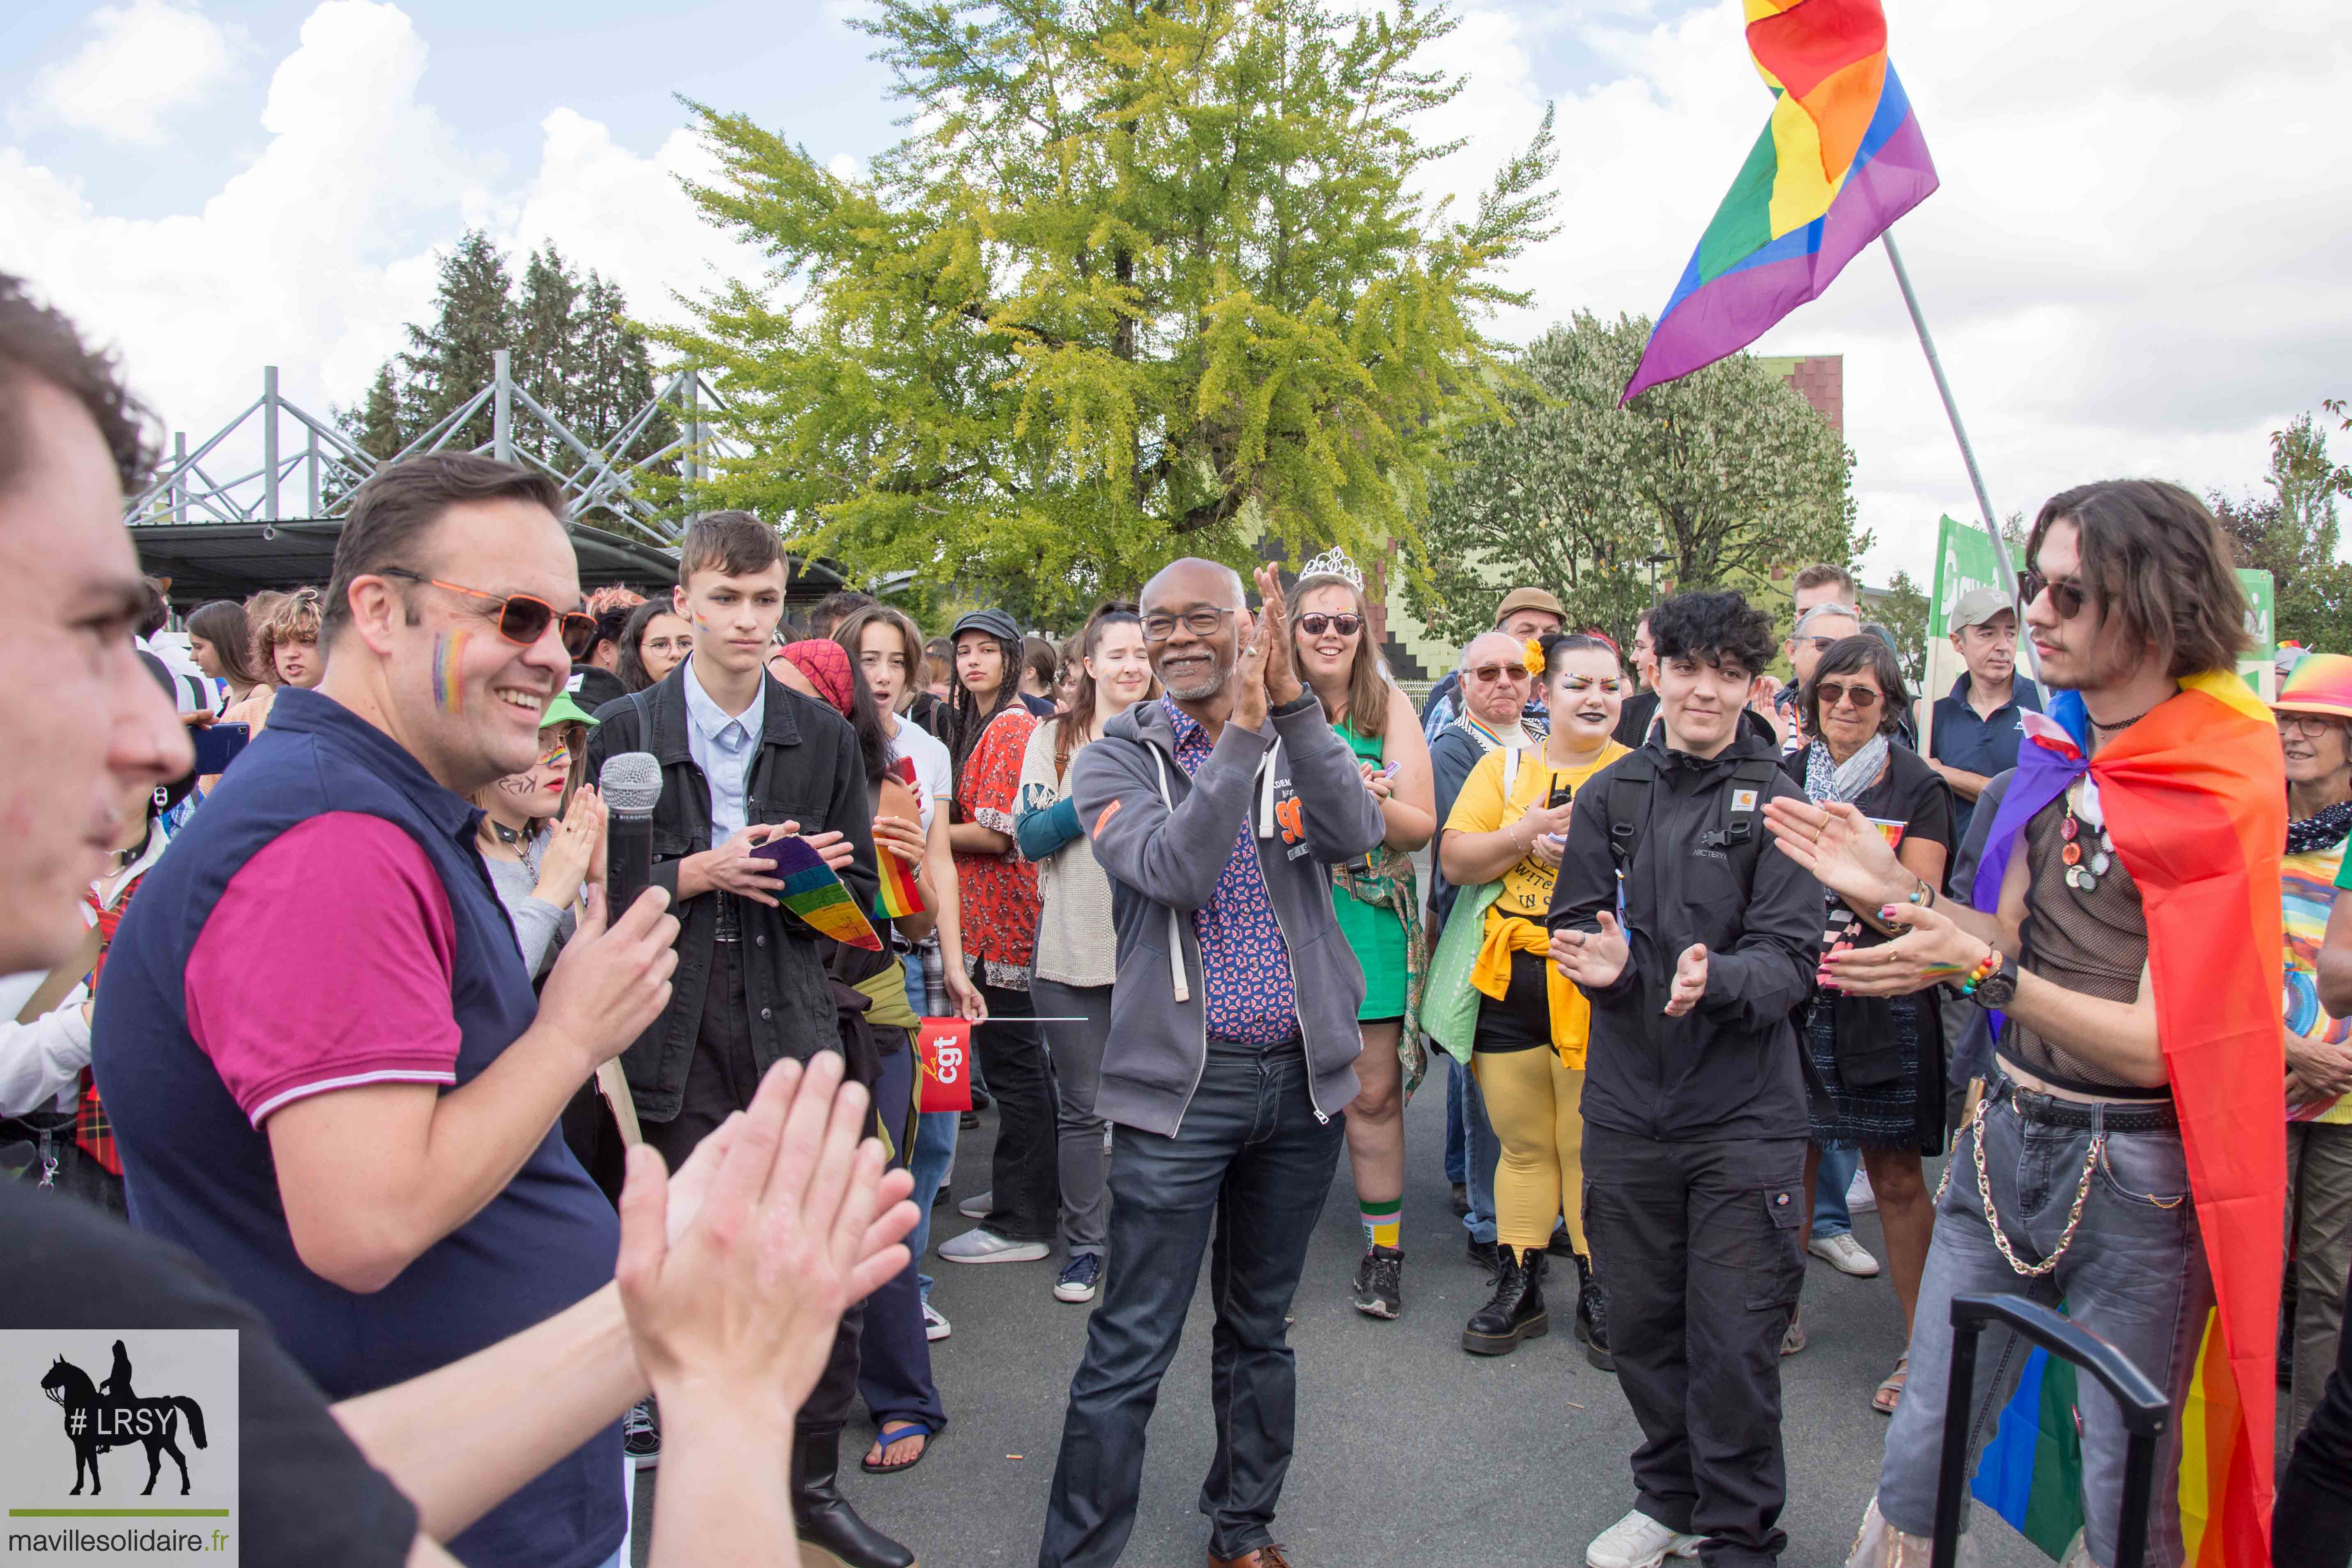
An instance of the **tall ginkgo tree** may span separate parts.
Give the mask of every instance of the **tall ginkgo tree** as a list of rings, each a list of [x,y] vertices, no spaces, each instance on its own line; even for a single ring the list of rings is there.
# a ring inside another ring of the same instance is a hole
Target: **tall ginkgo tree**
[[[1431,165],[1458,144],[1422,139],[1423,117],[1465,89],[1427,60],[1456,19],[1409,3],[1349,7],[1316,0],[1008,0],[958,5],[886,0],[866,23],[910,110],[906,136],[858,177],[837,176],[783,133],[703,105],[693,106],[722,173],[688,189],[710,220],[765,249],[772,269],[697,300],[691,326],[661,334],[670,348],[715,373],[730,405],[711,417],[743,457],[720,460],[693,504],[746,506],[779,521],[803,550],[998,597],[1043,617],[1134,587],[1171,554],[1246,559],[1256,543],[1349,544],[1367,552],[1410,530],[1449,423],[1491,410],[1498,354],[1483,330],[1495,308],[1526,301],[1500,279],[1502,266],[1549,229],[1550,123],[1467,202],[1426,199]]]

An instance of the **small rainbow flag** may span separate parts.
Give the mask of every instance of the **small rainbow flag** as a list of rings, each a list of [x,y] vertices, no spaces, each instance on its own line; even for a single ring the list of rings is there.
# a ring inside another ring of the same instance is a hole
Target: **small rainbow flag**
[[[1658,321],[1622,402],[1744,348],[1799,305],[1820,296],[1855,254],[1937,187],[1937,178],[1911,106],[1887,58],[1885,22],[1879,0],[1745,0],[1748,42],[1757,68],[1776,99],[1769,121],[1704,234]]]
[[[928,909],[911,868],[896,854],[887,849],[877,848],[877,858],[879,874],[879,889],[876,899],[877,913],[882,919],[888,920],[922,913]]]
[[[845,944],[871,951],[881,951],[882,942],[837,875],[805,840],[796,836],[771,839],[757,851],[773,862],[784,887],[778,899],[782,906],[823,935]]]

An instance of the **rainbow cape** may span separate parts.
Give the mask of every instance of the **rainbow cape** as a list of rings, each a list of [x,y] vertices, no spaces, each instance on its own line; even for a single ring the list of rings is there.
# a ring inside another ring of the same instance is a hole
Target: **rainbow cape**
[[[2087,771],[2097,784],[2109,834],[2144,898],[2160,1045],[2169,1071],[2200,1228],[2217,1298],[2182,1408],[2179,1496],[2189,1568],[2268,1563],[2285,1155],[2281,985],[2284,944],[2280,882],[2286,819],[2283,762],[2273,716],[2233,672],[2213,671],[2181,681],[2182,689],[2085,761],[2088,722],[2078,693],[2058,693],[2045,716],[2026,714],[2016,776],[1999,810],[1972,895],[1977,909],[1991,910],[2026,823]],[[2057,1556],[2046,1537],[2062,1515],[2073,1400],[2044,1357],[2044,1375],[2029,1373],[2007,1408],[1975,1488],[1978,1496]]]
[[[1821,295],[1851,258],[1937,187],[1937,179],[1916,117],[1887,57],[1885,23],[1879,0],[1745,0],[1747,38],[1756,66],[1776,98],[1769,121],[1707,227],[1658,321],[1622,402],[1744,348],[1796,307]]]

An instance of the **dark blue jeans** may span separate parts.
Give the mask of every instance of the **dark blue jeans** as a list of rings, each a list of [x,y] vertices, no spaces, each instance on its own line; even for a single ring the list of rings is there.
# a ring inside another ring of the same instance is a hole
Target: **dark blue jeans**
[[[1039,1568],[1106,1568],[1118,1560],[1133,1527],[1149,1423],[1161,1380],[1177,1349],[1206,1250],[1216,1316],[1212,1341],[1212,1394],[1217,1446],[1199,1506],[1212,1520],[1209,1552],[1229,1559],[1265,1544],[1295,1440],[1296,1368],[1286,1323],[1310,1239],[1333,1181],[1343,1136],[1343,1120],[1318,1121],[1309,1097],[1306,1065],[1297,1042],[1265,1049],[1212,1041],[1203,1076],[1173,1138],[1120,1127],[1113,1147],[1107,1284],[1091,1319],[1086,1352],[1073,1383],[1038,1561]]]

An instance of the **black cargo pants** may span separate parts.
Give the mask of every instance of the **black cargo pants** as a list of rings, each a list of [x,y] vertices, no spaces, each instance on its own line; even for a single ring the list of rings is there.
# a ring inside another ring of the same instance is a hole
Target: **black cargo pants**
[[[1779,1351],[1803,1279],[1802,1139],[1660,1142],[1588,1123],[1584,1146],[1585,1223],[1608,1307],[1611,1346],[1621,1384],[1645,1436],[1632,1460],[1639,1510],[1671,1529],[1708,1537],[1700,1557],[1709,1567],[1774,1563],[1787,1539],[1776,1522],[1785,1500]]]

